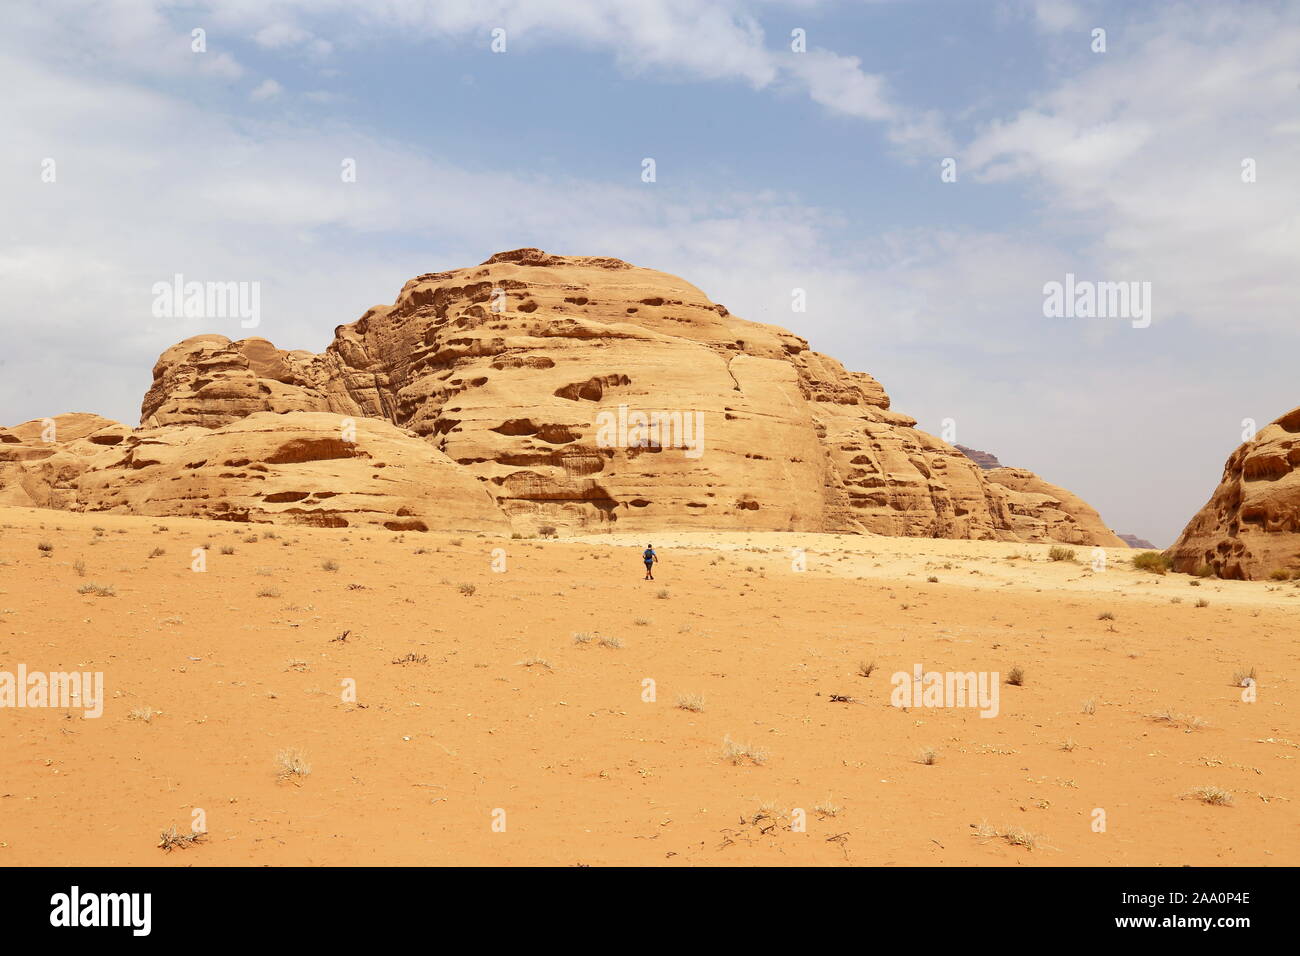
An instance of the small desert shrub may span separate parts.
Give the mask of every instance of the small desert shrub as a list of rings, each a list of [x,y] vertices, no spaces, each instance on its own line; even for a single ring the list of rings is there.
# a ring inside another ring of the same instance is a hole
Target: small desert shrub
[[[827,801],[817,804],[813,809],[815,813],[822,817],[835,817],[844,809],[830,802],[829,798]]]
[[[939,580],[937,576],[927,576],[927,583],[938,583]]]
[[[40,552],[47,554],[53,552],[53,545],[47,541],[42,541],[38,543],[37,547]]]
[[[83,560],[78,560],[74,563],[73,567],[78,576],[84,577],[86,570],[86,566]]]
[[[273,531],[265,531],[262,535],[263,538],[270,540],[274,540],[279,538],[277,533]]]
[[[462,595],[471,596],[475,594],[476,590],[476,585],[469,583],[463,583],[459,585],[459,591]]]
[[[276,598],[280,597],[280,592],[276,589],[272,587],[265,587],[258,590],[257,597],[266,598]]]
[[[278,752],[275,759],[278,772],[277,777],[282,780],[305,777],[311,773],[311,767],[302,752],[294,748],[287,748]]]
[[[543,667],[549,670],[553,669],[552,665],[547,659],[535,656],[524,659],[517,662],[517,666],[532,667]]]
[[[78,588],[78,593],[83,595],[90,594],[100,597],[115,597],[116,593],[112,585],[103,586],[92,583],[88,583]]]
[[[1214,570],[1212,566],[1203,562],[1198,565],[1193,573],[1199,578],[1206,578],[1214,576]]]
[[[286,669],[298,672],[306,672],[308,669],[308,662],[301,659],[293,659],[286,662]]]
[[[1234,800],[1231,793],[1221,788],[1213,786],[1203,786],[1194,788],[1183,796],[1187,798],[1195,799],[1207,805],[1222,806],[1230,806]]]
[[[740,765],[747,760],[755,765],[762,765],[767,759],[767,752],[759,748],[738,743],[728,736],[724,739],[723,758],[735,765]]]
[[[623,641],[619,638],[615,636],[610,637],[601,637],[598,642],[600,646],[613,649],[618,649],[623,647]]]
[[[919,762],[925,765],[934,765],[937,761],[937,754],[935,750],[931,748],[925,748],[920,751],[919,758]]]
[[[659,599],[667,599],[669,596],[669,591],[666,589],[660,589],[655,596]]]
[[[128,715],[128,719],[141,721],[147,723],[151,722],[154,717],[160,715],[162,711],[157,711],[148,706],[144,706],[133,709]]]
[[[1003,840],[1014,846],[1021,846],[1031,850],[1036,849],[1040,837],[1018,827],[1012,827],[1003,831],[986,823],[982,823],[976,829],[975,837],[985,840],[997,838]]]
[[[1018,665],[1014,665],[1007,671],[1006,683],[1016,686],[1021,686],[1024,684],[1025,674],[1024,669]]]
[[[255,543],[259,540],[259,536],[256,534],[250,534],[243,538],[244,543]]]
[[[636,618],[633,623],[637,626],[648,626],[650,623],[648,619],[642,618]]]
[[[1257,675],[1256,668],[1252,666],[1248,669],[1243,668],[1239,668],[1234,671],[1232,684],[1235,686],[1247,686],[1246,681],[1257,682]]]
[[[1048,556],[1050,561],[1073,561],[1075,558],[1075,550],[1058,545],[1054,545],[1049,549]]]
[[[875,661],[869,662],[860,662],[857,671],[858,675],[865,678],[869,677],[877,666]]]
[[[403,656],[393,659],[391,663],[401,665],[410,664],[414,663],[419,664],[426,663],[428,659],[427,655],[419,654],[412,652]]]
[[[1070,752],[1076,749],[1076,743],[1072,738],[1068,738],[1062,743],[1061,748],[1063,751]]]
[[[522,533],[518,532],[512,532],[511,537],[513,539],[518,540],[523,538]]]
[[[1198,598],[1194,605],[1196,608],[1200,608],[1209,607],[1209,601],[1203,598]]]
[[[1115,617],[1114,613],[1110,611],[1103,611],[1098,616],[1098,620],[1107,621],[1114,621]]]
[[[200,842],[206,838],[206,834],[202,832],[180,833],[174,825],[168,830],[162,831],[158,847],[169,852],[176,849],[186,849]]]
[[[1159,722],[1166,723],[1172,726],[1182,726],[1189,733],[1206,725],[1206,721],[1197,716],[1176,713],[1168,709],[1160,711],[1147,715],[1149,719]]]
[[[221,547],[220,553],[227,556],[235,554],[237,550],[232,546],[226,545]]]
[[[593,637],[590,633],[584,632],[577,632],[573,634],[573,642],[576,644],[583,645],[592,642]]]
[[[1163,575],[1170,569],[1172,562],[1163,553],[1156,551],[1144,551],[1132,558],[1132,565],[1137,570]]]
[[[322,569],[328,572],[335,572],[339,570],[339,565],[337,561],[332,559],[327,559],[321,564]]]
[[[1096,708],[1096,704],[1094,699],[1089,698],[1082,703],[1081,708],[1082,713],[1090,716],[1095,714]]]
[[[702,695],[698,694],[684,694],[678,696],[676,702],[676,708],[698,713],[704,711],[704,699]]]
[[[449,541],[450,546],[459,547],[463,545],[463,538],[456,538]]]
[[[1270,573],[1269,578],[1275,581],[1288,581],[1291,577],[1291,573],[1285,569],[1276,569]]]
[[[148,556],[149,559],[151,559],[165,555],[165,549],[159,547],[155,547]]]

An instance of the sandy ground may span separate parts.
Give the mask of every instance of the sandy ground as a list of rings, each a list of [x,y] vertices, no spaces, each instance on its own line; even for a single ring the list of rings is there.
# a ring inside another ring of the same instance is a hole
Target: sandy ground
[[[640,540],[620,535],[555,541],[307,529],[0,509],[0,671],[103,671],[107,698],[97,720],[65,708],[0,709],[0,865],[530,864],[805,865],[1295,865],[1300,862],[1299,586],[1158,577],[1126,566],[1132,552],[1111,550],[1105,571],[1093,571],[1088,547],[1074,561],[1049,562],[1046,546],[826,535],[698,533],[656,536],[658,582],[642,581]],[[1024,671],[1023,686],[1000,685],[999,715],[988,720],[969,708],[892,707],[890,675],[920,665],[938,671]],[[189,832],[196,808],[207,820],[204,841],[169,854],[158,847],[161,830]],[[276,755],[297,749],[311,772],[281,777]],[[766,753],[762,763],[724,759],[725,739]],[[1233,672],[1257,668],[1258,701],[1244,702]],[[1188,795],[1199,786],[1227,790],[1231,805],[1208,805]],[[191,571],[192,550],[209,543],[204,573]],[[704,700],[700,712],[676,706],[692,694]],[[88,584],[112,587],[112,596],[78,592]],[[989,832],[1030,834],[1021,846]],[[794,548],[804,549],[805,571],[794,571]],[[344,681],[355,681],[356,701],[344,700]]]

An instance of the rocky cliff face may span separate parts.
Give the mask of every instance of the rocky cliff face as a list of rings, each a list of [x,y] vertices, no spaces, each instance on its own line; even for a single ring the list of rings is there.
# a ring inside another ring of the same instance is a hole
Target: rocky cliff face
[[[288,352],[259,337],[235,342],[214,334],[189,338],[161,355],[143,405],[139,442],[170,429],[211,429],[231,438],[231,429],[252,416],[258,425],[338,431],[347,422],[382,421],[438,456],[493,502],[497,514],[521,531],[551,525],[571,531],[697,528],[856,532],[936,537],[1076,541],[1092,518],[1071,521],[1045,514],[1046,502],[1027,503],[1023,490],[989,480],[977,465],[953,447],[915,428],[916,420],[892,410],[882,386],[866,373],[850,372],[785,329],[741,320],[680,278],[613,259],[552,256],[533,248],[496,255],[478,267],[419,276],[407,283],[393,305],[373,307],[356,322],[339,327],[325,353]],[[320,496],[308,494],[297,509],[262,509],[238,483],[262,479],[226,468],[205,492],[253,520],[319,521],[328,508]],[[76,507],[137,507],[96,478],[77,500]],[[181,443],[196,460],[202,439],[189,430],[163,444]],[[162,494],[151,507],[184,508],[182,495]],[[1077,499],[1053,488],[1055,508],[1069,512]],[[465,491],[458,484],[444,506],[454,511]],[[254,463],[267,447],[239,455]],[[338,495],[344,475],[324,489]],[[119,460],[106,472],[133,470]]]
[[[1253,441],[1240,445],[1227,460],[1221,480],[1207,504],[1192,519],[1167,553],[1178,571],[1195,572],[1201,565],[1208,565],[1218,576],[1233,579],[1262,579],[1276,572],[1300,573],[1300,467],[1300,408],[1293,409],[1259,431]]]
[[[296,412],[282,415],[259,412],[212,429],[189,425],[134,430],[95,415],[62,415],[48,422],[32,422],[0,433],[0,504],[157,516],[187,516],[242,522],[304,524],[328,527],[374,526],[396,531],[459,530],[509,531],[510,526],[483,487],[426,442],[381,420],[359,419],[345,422],[333,414]]]
[[[985,473],[989,481],[1005,489],[1013,527],[1020,540],[1035,542],[1055,541],[1086,546],[1127,547],[1126,543],[1105,525],[1098,513],[1079,497],[1064,489],[1047,482],[1032,472],[1024,469],[1002,467]]]

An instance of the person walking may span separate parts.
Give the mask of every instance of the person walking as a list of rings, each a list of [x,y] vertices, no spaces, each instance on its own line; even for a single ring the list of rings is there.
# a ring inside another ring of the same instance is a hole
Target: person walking
[[[659,560],[651,544],[648,544],[643,554],[646,572],[644,580],[653,581],[653,565]]]

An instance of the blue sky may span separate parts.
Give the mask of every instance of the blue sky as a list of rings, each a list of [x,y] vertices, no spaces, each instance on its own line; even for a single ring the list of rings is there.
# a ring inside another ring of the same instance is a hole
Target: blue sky
[[[820,2],[493,0],[431,2],[73,0],[11,5],[0,44],[5,144],[0,150],[0,337],[0,423],[80,409],[134,423],[157,354],[180,338],[208,330],[241,337],[237,322],[153,318],[151,285],[172,275],[262,282],[264,336],[285,348],[323,349],[336,326],[393,297],[411,275],[478,263],[496,251],[530,245],[565,254],[609,255],[682,275],[742,317],[784,325],[852,368],[870,372],[927,431],[955,418],[958,440],[1035,471],[1089,499],[1112,527],[1167,545],[1210,493],[1247,417],[1265,423],[1300,403],[1292,371],[1300,265],[1300,7],[1283,3],[1089,3],[1066,0]],[[1100,281],[1150,281],[1155,309],[1149,329],[1117,319],[1045,319],[1042,286],[1069,273]],[[808,312],[791,312],[791,289],[807,290]],[[657,160],[657,182],[640,182],[642,158]],[[340,182],[342,159],[357,160],[357,182]],[[957,183],[939,180],[944,157],[956,159]],[[793,28],[807,31],[807,52],[789,49]],[[507,52],[490,51],[495,27],[506,29]],[[207,52],[191,51],[192,29],[206,30]],[[1242,159],[1256,161],[1256,182],[1241,182]],[[56,160],[57,181],[41,182],[41,162]],[[1106,30],[1106,52],[1092,50],[1094,28]]]

